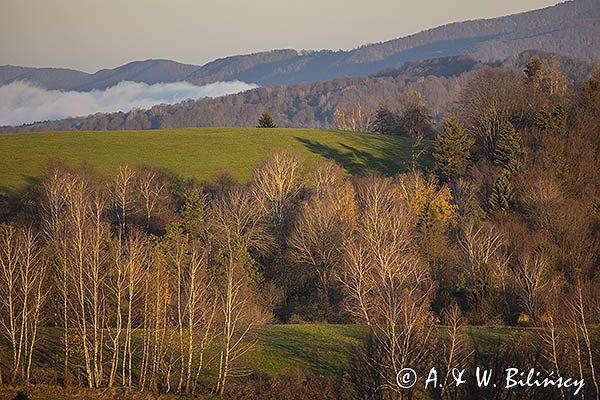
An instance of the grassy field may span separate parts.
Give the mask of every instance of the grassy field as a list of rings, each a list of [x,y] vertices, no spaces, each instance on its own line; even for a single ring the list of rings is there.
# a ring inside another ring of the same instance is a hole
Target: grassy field
[[[353,347],[359,344],[367,331],[366,327],[361,325],[313,324],[281,324],[258,326],[251,334],[251,340],[257,344],[243,360],[244,366],[254,372],[272,376],[298,368],[319,375],[341,375],[348,369]],[[44,328],[40,331],[35,353],[34,368],[45,371],[51,375],[60,374],[61,363],[62,330],[55,328]],[[522,333],[524,328],[510,328],[470,327],[468,333],[473,343],[484,350],[490,350],[513,335]],[[11,364],[11,355],[8,344],[0,341],[0,366],[5,372]]]
[[[341,375],[347,369],[352,348],[359,344],[366,331],[366,327],[359,325],[308,324],[290,324],[286,325],[269,325],[258,328],[256,333],[258,338],[256,347],[247,360],[249,367],[256,371],[270,375],[288,371],[294,368],[300,368],[318,375]]]
[[[113,176],[120,163],[143,164],[171,171],[186,179],[191,178],[201,181],[221,171],[228,171],[242,181],[249,179],[254,165],[274,149],[281,148],[293,149],[304,155],[309,166],[324,158],[337,160],[349,173],[357,174],[367,170],[376,170],[389,174],[410,168],[412,157],[411,141],[404,138],[362,133],[299,129],[200,128],[188,129],[141,131],[63,132],[0,134],[0,190],[16,190],[38,176],[50,160],[63,160],[71,164],[90,163],[104,176]],[[424,163],[430,163],[430,158],[427,154],[423,159]]]
[[[258,327],[249,335],[256,344],[252,351],[246,355],[242,361],[245,368],[250,372],[272,377],[296,370],[301,370],[308,374],[319,376],[343,376],[349,374],[354,346],[359,345],[367,330],[366,326],[359,325],[311,324],[287,324],[285,325],[267,325]],[[40,333],[34,363],[35,374],[42,374],[47,377],[60,377],[62,367],[61,348],[62,330],[54,328],[43,328]],[[522,335],[527,328],[503,327],[468,327],[468,334],[474,345],[486,354],[492,355],[495,349],[503,342],[513,337]],[[110,392],[111,397],[102,392],[91,394],[83,389],[70,388],[67,397],[63,389],[44,385],[24,388],[34,400],[40,399],[87,398],[121,398],[118,392]],[[6,373],[10,364],[10,351],[7,343],[0,342],[0,366]],[[0,385],[0,398],[12,399],[19,389]],[[213,381],[216,373],[214,364],[209,372]]]

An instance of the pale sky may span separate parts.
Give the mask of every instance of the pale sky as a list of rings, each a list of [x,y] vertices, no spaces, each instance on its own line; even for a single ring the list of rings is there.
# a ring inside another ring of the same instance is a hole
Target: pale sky
[[[131,61],[149,59],[170,59],[181,62],[200,65],[217,58],[279,48],[310,49],[351,49],[364,44],[392,39],[451,22],[505,15],[557,4],[558,0],[263,0],[0,0],[0,65],[44,66],[73,68],[92,73],[103,68],[113,68]]]

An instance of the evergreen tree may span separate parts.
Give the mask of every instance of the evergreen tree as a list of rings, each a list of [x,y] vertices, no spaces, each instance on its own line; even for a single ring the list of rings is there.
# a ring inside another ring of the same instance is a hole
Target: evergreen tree
[[[534,122],[536,127],[540,129],[558,134],[565,134],[567,125],[568,113],[567,107],[562,103],[558,103],[552,111],[545,107],[543,108],[536,114]]]
[[[385,107],[381,107],[376,110],[374,119],[369,128],[371,132],[389,135],[396,135],[401,133],[401,129],[400,118],[398,114]]]
[[[491,211],[505,210],[510,208],[510,205],[512,201],[513,194],[512,187],[508,178],[508,173],[504,170],[497,179],[494,184],[489,198],[489,206]]]
[[[543,64],[541,60],[537,57],[532,59],[529,63],[526,64],[524,71],[526,75],[529,82],[535,85],[540,86],[541,82],[544,72]]]
[[[494,163],[504,169],[509,173],[517,172],[522,166],[522,161],[524,154],[523,148],[521,142],[521,136],[515,129],[511,123],[507,123],[501,131],[495,146]]]
[[[256,127],[259,128],[276,128],[275,122],[274,121],[272,117],[267,111],[263,112],[258,121],[259,123],[260,124]]]
[[[465,131],[459,121],[455,118],[451,118],[444,122],[444,130],[437,135],[435,150],[433,155],[435,159],[435,169],[439,176],[444,180],[451,180],[453,177],[464,174],[470,160],[470,150],[474,143],[474,141]]]
[[[181,216],[184,222],[184,231],[194,238],[200,238],[204,230],[205,205],[206,206],[204,197],[200,191],[194,189],[186,195],[184,204],[181,210]]]

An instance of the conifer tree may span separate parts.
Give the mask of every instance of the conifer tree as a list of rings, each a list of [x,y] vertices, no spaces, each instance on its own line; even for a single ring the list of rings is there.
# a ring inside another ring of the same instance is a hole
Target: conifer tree
[[[195,189],[186,195],[184,204],[182,208],[181,213],[184,223],[185,232],[193,238],[200,238],[203,232],[204,228],[205,207],[206,207],[205,199],[200,191]]]
[[[528,82],[533,84],[537,86],[541,86],[541,82],[544,72],[544,68],[541,60],[537,57],[532,59],[529,63],[527,63],[525,67],[524,72],[527,77]]]
[[[269,112],[264,111],[261,115],[259,119],[259,124],[256,128],[276,128],[275,122],[274,121],[272,117]]]
[[[558,103],[553,110],[545,107],[540,110],[535,116],[534,123],[537,128],[557,134],[565,134],[567,125],[568,114],[568,110],[566,105],[562,103]]]
[[[512,201],[513,194],[512,187],[508,178],[508,174],[505,169],[500,175],[495,182],[492,189],[489,199],[489,206],[491,211],[505,210],[510,208],[510,205]]]
[[[433,155],[435,159],[435,169],[439,176],[444,180],[451,180],[453,177],[464,174],[469,163],[470,155],[470,150],[474,143],[474,141],[465,131],[459,121],[455,118],[451,118],[444,122],[444,130],[437,135],[435,151]]]
[[[398,135],[401,131],[400,117],[397,113],[392,111],[386,107],[381,107],[376,110],[374,119],[371,123],[369,127],[369,131],[376,133],[390,135]]]
[[[494,163],[502,168],[511,174],[517,172],[522,166],[522,161],[524,153],[521,141],[521,136],[515,129],[511,123],[507,123],[501,131],[495,147],[494,159]]]

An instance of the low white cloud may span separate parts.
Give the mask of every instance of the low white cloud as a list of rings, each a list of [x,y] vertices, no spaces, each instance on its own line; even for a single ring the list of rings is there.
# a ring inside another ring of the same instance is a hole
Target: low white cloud
[[[100,112],[129,111],[134,108],[147,109],[154,105],[164,103],[171,104],[178,103],[185,100],[206,97],[217,97],[253,89],[258,86],[239,81],[228,81],[212,83],[202,86],[196,86],[186,82],[148,84],[135,82],[125,81],[104,90],[95,90],[87,92],[48,90],[39,87],[31,83],[18,81],[0,87],[0,125],[16,125],[38,121],[62,119],[68,117],[83,116]]]

